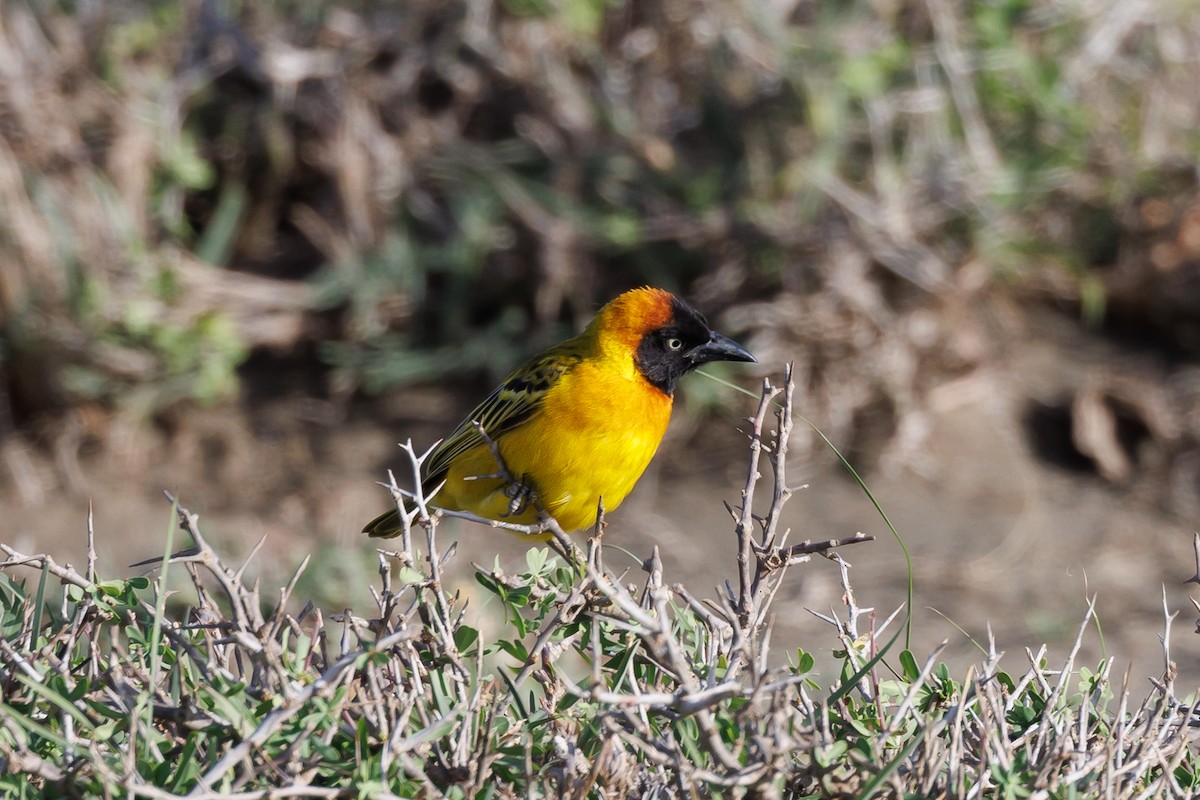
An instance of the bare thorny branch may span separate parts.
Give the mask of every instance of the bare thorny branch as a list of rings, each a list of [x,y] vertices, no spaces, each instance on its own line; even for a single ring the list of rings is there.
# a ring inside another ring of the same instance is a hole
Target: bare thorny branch
[[[428,780],[429,766],[413,762],[411,755],[446,718],[431,715],[428,705],[413,701],[427,692],[423,652],[426,648],[449,665],[443,689],[454,694],[455,745],[434,744],[431,758],[446,781],[482,785],[494,746],[485,722],[504,712],[532,677],[549,696],[569,694],[607,708],[619,741],[648,726],[653,716],[691,717],[699,727],[701,743],[712,762],[707,768],[689,764],[678,740],[660,741],[642,755],[682,776],[720,786],[750,786],[781,770],[796,741],[780,732],[730,743],[717,726],[715,710],[737,697],[767,709],[797,682],[785,675],[770,676],[766,612],[787,566],[837,546],[867,540],[866,536],[785,546],[788,531],[779,532],[780,512],[792,492],[784,483],[787,436],[791,425],[791,374],[781,389],[766,383],[758,412],[751,420],[751,462],[737,530],[741,594],[717,603],[698,602],[683,586],[664,584],[657,547],[644,565],[649,578],[636,595],[602,564],[603,503],[585,555],[537,502],[536,492],[511,477],[496,444],[480,429],[496,457],[499,475],[514,487],[512,494],[540,508],[539,522],[531,527],[484,519],[484,523],[524,534],[545,535],[576,572],[578,580],[561,596],[505,694],[484,687],[481,646],[475,650],[476,664],[468,664],[455,641],[465,607],[445,592],[443,571],[455,548],[442,553],[436,541],[441,516],[473,517],[436,508],[436,491],[425,493],[420,477],[430,451],[419,454],[409,442],[401,446],[409,461],[412,490],[403,489],[392,475],[388,486],[396,499],[401,527],[398,551],[380,550],[381,589],[375,593],[379,617],[332,616],[344,625],[335,654],[321,613],[286,614],[287,602],[308,560],[299,565],[271,615],[265,617],[256,584],[248,587],[243,578],[262,541],[238,570],[226,566],[201,530],[197,516],[176,503],[178,523],[195,544],[171,556],[171,562],[187,565],[198,603],[183,622],[163,625],[167,640],[188,651],[216,678],[251,677],[252,683],[287,698],[205,769],[196,790],[208,793],[255,768],[263,746],[314,699],[353,679],[366,688],[369,702],[361,704],[391,763],[408,775]],[[623,675],[624,685],[608,685],[597,670],[587,686],[554,665],[567,643],[556,639],[555,632],[583,617],[589,618],[593,637],[578,648],[591,653],[596,670],[603,659],[598,638],[602,627],[634,636],[639,658],[656,665],[669,677],[667,688],[641,684],[631,672]],[[319,676],[297,691],[281,659],[281,636],[306,630],[314,643],[307,657]],[[86,578],[46,557],[26,557],[6,547],[9,565],[41,566],[65,583],[93,587],[91,560]],[[760,455],[766,451],[776,477],[766,517],[752,514]],[[693,613],[703,634],[702,656],[679,637],[678,614]],[[170,709],[167,695],[152,687],[159,719],[216,718],[193,709]],[[782,394],[772,439],[763,437],[768,411]],[[133,795],[159,796],[158,791],[131,778]],[[220,600],[210,595],[198,567],[219,587]],[[415,531],[424,531],[424,559],[413,543]],[[392,563],[401,570],[403,584],[394,588]],[[197,649],[188,636],[202,634],[207,646]],[[599,761],[583,772],[596,781]],[[33,759],[15,762],[45,772]],[[381,666],[368,657],[373,653],[388,656]],[[760,713],[747,714],[748,733]],[[729,665],[722,675],[714,668],[719,662]]]
[[[250,558],[238,570],[225,566],[190,511],[177,505],[178,523],[196,544],[171,558],[187,566],[195,593],[194,607],[161,621],[164,638],[181,662],[212,686],[242,683],[257,702],[273,704],[247,728],[223,717],[222,706],[203,707],[134,662],[127,645],[114,641],[123,670],[92,646],[82,667],[57,656],[88,643],[90,621],[104,612],[91,549],[86,576],[44,555],[28,556],[3,545],[3,568],[34,568],[84,593],[81,601],[60,611],[74,623],[47,640],[32,618],[0,648],[0,684],[28,688],[55,672],[70,688],[87,680],[131,710],[151,707],[155,732],[175,733],[181,743],[197,730],[226,731],[209,755],[190,795],[221,800],[254,796],[352,796],[356,791],[311,785],[318,772],[296,756],[294,743],[278,756],[268,744],[299,724],[325,746],[349,729],[379,751],[382,785],[403,777],[434,797],[453,784],[471,797],[496,781],[491,767],[503,752],[530,746],[531,721],[522,699],[537,693],[549,713],[543,723],[562,727],[545,774],[564,797],[595,796],[596,786],[626,797],[664,785],[681,794],[696,788],[778,797],[781,776],[796,792],[858,797],[866,786],[889,785],[894,794],[965,796],[969,785],[986,793],[995,765],[1010,769],[1019,757],[1035,765],[1044,787],[1096,774],[1109,796],[1123,796],[1153,763],[1159,775],[1143,793],[1173,792],[1195,712],[1173,698],[1169,623],[1163,636],[1165,679],[1139,709],[1126,714],[1127,679],[1111,737],[1099,730],[1103,716],[1086,711],[1102,704],[1111,660],[1091,679],[1081,712],[1063,715],[1077,645],[1061,672],[1045,670],[1044,652],[1030,653],[1028,674],[1001,687],[994,644],[984,665],[959,686],[939,672],[938,651],[910,670],[901,696],[886,695],[874,670],[851,683],[853,692],[813,699],[805,671],[775,668],[770,657],[772,604],[790,567],[820,553],[835,561],[841,575],[846,616],[819,614],[836,628],[849,670],[865,669],[877,652],[876,640],[896,615],[877,623],[872,609],[859,607],[849,583],[849,566],[834,549],[872,539],[864,534],[789,545],[781,510],[794,491],[785,482],[792,390],[790,370],[782,387],[765,382],[757,412],[749,418],[750,464],[735,522],[738,583],[709,602],[666,580],[657,547],[644,562],[645,583],[637,589],[603,566],[603,504],[585,554],[544,511],[536,526],[486,523],[549,537],[575,577],[567,583],[514,583],[547,609],[514,676],[485,661],[481,642],[459,644],[466,604],[443,583],[455,548],[439,549],[436,532],[442,516],[465,516],[436,509],[436,491],[424,492],[421,480],[425,454],[405,443],[413,491],[390,482],[402,525],[397,550],[380,550],[376,616],[335,615],[339,636],[309,604],[295,617],[286,610],[307,560],[301,562],[270,613],[263,610],[257,588],[243,581]],[[130,760],[115,761],[83,730],[100,722],[90,705],[60,712],[72,763],[52,763],[20,744],[27,736],[9,719],[0,724],[0,756],[11,770],[66,788],[76,771],[89,771],[133,797],[170,798],[177,795],[148,781]],[[573,718],[558,713],[572,698],[598,710],[591,724],[602,746],[587,751],[574,741]],[[1016,700],[1028,689],[1045,699],[1043,718],[1019,731],[1009,730]],[[765,515],[753,512],[763,454],[774,474]],[[826,755],[848,744],[845,720],[857,716],[863,741],[838,762]],[[142,748],[157,752],[144,725],[130,728]],[[141,600],[123,615],[155,615],[155,603]],[[590,665],[581,672],[565,665],[570,651]],[[512,480],[494,441],[499,475]],[[301,636],[312,643],[300,652],[291,648]],[[685,744],[686,725],[694,726],[695,739]],[[538,502],[528,485],[521,501]],[[265,783],[265,792],[236,791]]]
[[[590,686],[582,686],[561,670],[552,677],[567,693],[611,708],[624,725],[638,725],[646,710],[694,717],[702,733],[701,741],[721,773],[705,777],[718,785],[751,785],[780,772],[796,743],[789,736],[757,737],[756,747],[773,740],[772,752],[747,760],[744,746],[731,748],[718,733],[712,710],[736,697],[769,704],[777,694],[799,680],[777,679],[765,696],[761,689],[770,679],[767,618],[770,605],[788,566],[807,560],[812,553],[827,554],[839,546],[873,540],[866,535],[786,546],[789,530],[780,531],[781,514],[794,489],[786,485],[787,442],[791,430],[793,385],[790,367],[780,388],[765,380],[759,405],[750,421],[750,464],[739,513],[735,515],[740,592],[718,604],[700,604],[684,587],[663,585],[657,547],[643,566],[650,576],[641,598],[634,597],[618,578],[601,567],[603,506],[585,557],[551,516],[539,507],[540,522],[524,532],[548,532],[562,555],[579,571],[581,577],[546,630],[587,612],[598,625],[615,625],[634,634],[646,657],[670,675],[675,689],[666,692],[638,684],[618,692],[594,677]],[[681,639],[676,619],[679,607],[690,609],[700,623],[708,646],[704,660],[694,659]],[[761,457],[765,451],[774,473],[770,504],[765,518],[752,513]],[[539,665],[551,638],[543,631],[515,682],[518,687]],[[515,484],[495,443],[480,429],[498,463],[497,475]],[[769,440],[763,435],[770,409],[776,408],[776,425]],[[685,754],[677,748],[669,759],[676,769],[683,769]],[[597,645],[593,646],[592,663],[602,658]],[[715,664],[729,665],[719,678]]]

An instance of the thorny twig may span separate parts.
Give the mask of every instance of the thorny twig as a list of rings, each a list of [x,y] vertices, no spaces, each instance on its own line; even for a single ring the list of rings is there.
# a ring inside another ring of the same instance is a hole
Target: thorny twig
[[[92,622],[106,613],[96,579],[44,555],[27,556],[3,545],[2,569],[34,568],[84,592],[82,600],[62,608],[73,624],[48,639],[29,615],[15,637],[0,643],[0,682],[20,692],[54,674],[70,689],[86,681],[127,709],[151,708],[156,732],[182,743],[198,728],[220,743],[195,784],[192,796],[221,800],[266,796],[352,797],[359,789],[312,786],[316,769],[295,756],[299,741],[311,739],[329,749],[337,736],[378,749],[384,781],[404,780],[424,797],[441,795],[451,783],[473,797],[487,785],[510,797],[490,767],[497,757],[529,744],[536,731],[520,697],[536,681],[555,733],[552,762],[538,775],[564,797],[643,794],[657,786],[684,794],[691,787],[777,797],[782,777],[789,792],[857,796],[883,786],[897,795],[962,796],[999,792],[995,777],[1026,763],[1046,796],[1073,781],[1087,781],[1103,796],[1183,796],[1178,779],[1197,714],[1173,697],[1169,622],[1163,637],[1165,679],[1140,707],[1127,713],[1127,675],[1116,717],[1093,711],[1104,701],[1111,659],[1091,678],[1080,707],[1064,701],[1079,639],[1063,671],[1045,669],[1045,650],[1029,654],[1028,672],[1000,684],[994,641],[985,664],[960,686],[938,675],[937,651],[907,675],[902,696],[888,695],[873,676],[856,678],[853,705],[845,691],[814,698],[807,674],[771,667],[769,611],[788,567],[821,552],[839,564],[847,616],[819,615],[836,626],[851,671],[869,663],[878,636],[897,616],[876,623],[872,610],[859,607],[849,584],[849,566],[832,548],[870,540],[864,535],[787,545],[778,510],[790,494],[784,484],[790,383],[770,396],[784,398],[773,441],[762,417],[752,439],[771,462],[776,483],[766,515],[751,513],[758,470],[749,473],[737,537],[748,580],[711,603],[666,580],[657,547],[645,563],[645,585],[636,590],[602,566],[603,508],[584,555],[548,515],[539,524],[575,570],[573,584],[522,584],[547,612],[508,691],[488,677],[482,643],[460,653],[464,604],[443,585],[444,568],[455,549],[439,550],[435,533],[441,515],[418,481],[425,457],[407,444],[416,490],[403,490],[391,481],[401,515],[400,550],[381,550],[377,619],[335,614],[343,630],[332,636],[310,604],[295,618],[285,609],[307,560],[297,566],[274,611],[263,613],[256,589],[220,561],[187,508],[178,508],[179,521],[197,545],[173,558],[189,566],[198,604],[180,621],[162,620],[164,637],[208,686],[243,684],[246,696],[271,706],[248,727],[179,693],[163,672],[158,686],[124,646],[103,655],[94,647],[74,665],[59,656],[91,643]],[[10,718],[0,721],[0,754],[9,769],[69,792],[70,782],[89,774],[133,797],[175,798],[131,766],[127,749],[114,760],[80,731],[91,723],[95,696],[79,708],[55,707],[67,752],[77,757],[64,768],[23,747],[26,737]],[[598,753],[579,747],[567,698],[598,710],[592,723],[603,743]],[[1044,699],[1041,715],[1019,731],[1012,726],[1014,704],[1029,691]],[[846,744],[846,721],[857,715],[857,743],[837,765],[825,755]],[[129,730],[141,752],[158,752],[141,724]],[[592,666],[578,674],[559,662],[572,649]],[[284,730],[303,725],[302,735],[273,757]],[[228,613],[208,594],[205,574],[219,585]],[[310,641],[299,664],[290,643],[301,635]],[[413,528],[424,529],[425,554],[413,549]],[[605,664],[615,653],[626,667],[613,672]],[[155,614],[154,601],[141,600],[138,613]],[[695,731],[693,742],[683,743],[684,722]]]
[[[791,430],[793,385],[789,367],[783,387],[775,387],[765,380],[758,410],[751,420],[750,464],[739,516],[735,516],[738,544],[739,592],[731,614],[701,605],[684,590],[662,584],[657,550],[644,566],[650,574],[644,604],[631,595],[619,581],[599,567],[600,537],[590,539],[588,556],[584,558],[556,521],[539,507],[541,530],[550,534],[568,560],[582,573],[582,581],[561,606],[574,609],[581,600],[599,595],[606,601],[603,607],[588,606],[593,619],[602,624],[616,624],[635,633],[646,656],[670,674],[679,688],[667,694],[645,686],[618,692],[597,684],[584,688],[565,675],[556,676],[568,693],[610,706],[614,713],[629,720],[634,708],[690,715],[698,722],[706,750],[736,783],[753,783],[783,767],[790,739],[783,738],[771,757],[746,768],[717,732],[713,710],[733,697],[755,698],[771,674],[766,655],[769,632],[764,623],[771,600],[787,567],[815,553],[829,553],[834,547],[868,541],[875,537],[859,534],[853,537],[783,546],[788,532],[779,532],[780,513],[793,492],[786,484],[787,440]],[[710,655],[704,663],[693,662],[679,638],[672,611],[676,599],[698,612],[697,617],[706,628]],[[767,517],[755,518],[752,508],[759,477],[759,458],[765,450],[772,465],[775,478]],[[776,397],[783,396],[783,405],[777,412],[773,443],[764,442],[765,421]],[[547,645],[545,636],[538,638],[516,684],[529,675]],[[512,480],[494,442],[480,429],[498,461],[498,474]],[[712,665],[721,661],[729,665],[725,679],[716,683]],[[754,666],[748,684],[739,679],[743,666]],[[755,541],[755,525],[759,525],[760,539]],[[772,684],[780,691],[787,682]]]

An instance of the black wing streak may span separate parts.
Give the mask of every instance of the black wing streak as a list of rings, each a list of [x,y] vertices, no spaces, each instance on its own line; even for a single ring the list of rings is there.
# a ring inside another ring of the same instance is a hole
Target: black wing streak
[[[472,423],[478,421],[488,436],[494,440],[523,423],[539,410],[547,392],[564,374],[572,369],[582,360],[582,356],[573,352],[563,352],[571,342],[566,342],[543,353],[518,368],[462,421],[451,435],[434,450],[429,460],[425,488],[432,489],[444,480],[453,461],[462,454],[485,442]]]

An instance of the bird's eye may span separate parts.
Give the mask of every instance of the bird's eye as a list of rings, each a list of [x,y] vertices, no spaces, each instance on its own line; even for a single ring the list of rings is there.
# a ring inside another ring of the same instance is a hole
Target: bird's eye
[[[676,337],[672,337],[667,340],[667,345],[669,349],[673,351],[677,351],[681,349],[683,345],[682,340]]]

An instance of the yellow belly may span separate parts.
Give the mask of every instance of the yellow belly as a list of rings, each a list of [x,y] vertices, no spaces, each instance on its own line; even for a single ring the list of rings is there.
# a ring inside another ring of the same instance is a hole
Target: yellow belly
[[[670,420],[671,398],[647,385],[639,375],[612,375],[582,364],[549,392],[537,414],[497,439],[497,443],[511,475],[527,481],[536,493],[537,503],[554,517],[566,532],[579,530],[594,526],[598,503],[602,499],[607,512],[616,509],[633,488],[654,455]],[[496,462],[487,446],[479,446],[460,455],[450,467],[445,485],[433,503],[446,509],[463,510],[491,519],[530,524],[537,521],[537,509],[531,506],[516,514],[509,514],[510,504],[503,480],[492,478],[469,480],[474,476],[495,474]]]

